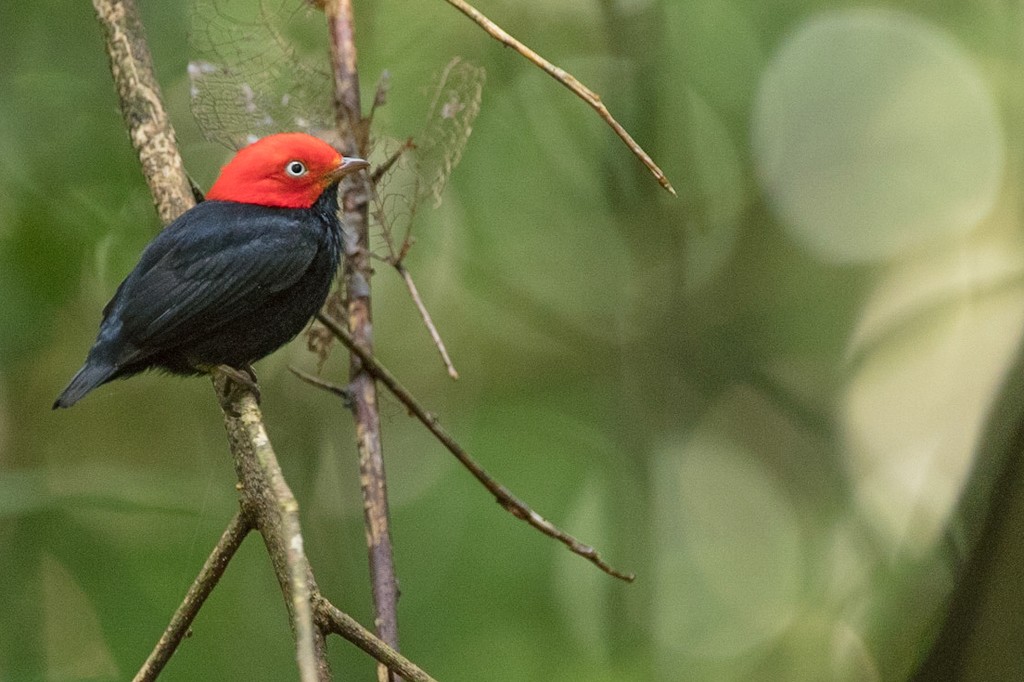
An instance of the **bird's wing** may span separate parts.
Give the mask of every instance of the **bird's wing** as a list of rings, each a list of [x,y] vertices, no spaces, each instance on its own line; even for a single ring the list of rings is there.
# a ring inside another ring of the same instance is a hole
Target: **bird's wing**
[[[250,205],[208,201],[200,204],[166,228],[147,248],[135,269],[123,283],[108,307],[108,315],[117,315],[122,323],[121,333],[133,351],[131,361],[187,342],[230,320],[259,308],[270,296],[294,284],[308,269],[319,247],[319,226],[312,224],[307,214],[288,209],[271,209]]]

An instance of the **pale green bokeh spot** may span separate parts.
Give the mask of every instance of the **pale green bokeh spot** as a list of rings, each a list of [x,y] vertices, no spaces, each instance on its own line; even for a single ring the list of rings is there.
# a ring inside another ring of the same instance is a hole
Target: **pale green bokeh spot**
[[[865,307],[859,333],[854,335],[854,365],[840,413],[847,463],[862,513],[890,545],[918,557],[939,542],[974,466],[976,454],[999,389],[1017,357],[1024,316],[1024,296],[1018,283],[1021,254],[1014,241],[985,239],[948,255],[940,251],[899,265],[883,279]],[[995,286],[1002,278],[1008,281],[1001,287]]]
[[[991,211],[1001,184],[1004,162],[1004,135],[993,98],[972,59],[950,37],[921,20],[900,12],[875,9],[825,13],[808,21],[785,41],[761,79],[752,124],[753,150],[761,187],[793,238],[827,261],[856,262],[884,259],[940,237],[967,233]]]
[[[783,634],[796,615],[803,576],[803,550],[797,516],[789,498],[758,460],[758,456],[713,429],[703,430],[688,441],[664,447],[655,463],[658,538],[664,545],[657,557],[656,580],[659,597],[655,610],[656,632],[665,658],[679,665],[688,659],[734,657],[750,653]]]

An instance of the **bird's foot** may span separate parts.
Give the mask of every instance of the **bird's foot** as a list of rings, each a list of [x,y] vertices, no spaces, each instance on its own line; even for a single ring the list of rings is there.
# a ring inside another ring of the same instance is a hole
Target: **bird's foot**
[[[257,403],[260,404],[261,400],[261,393],[257,382],[257,378],[251,366],[247,365],[240,369],[223,364],[217,366],[216,369],[226,376],[235,385],[228,387],[229,392],[234,393],[234,388],[239,387],[252,393]]]

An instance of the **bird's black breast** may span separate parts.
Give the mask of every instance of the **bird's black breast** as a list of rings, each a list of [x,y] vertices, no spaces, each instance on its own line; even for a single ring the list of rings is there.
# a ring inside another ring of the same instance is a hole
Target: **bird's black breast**
[[[325,300],[340,261],[341,238],[336,187],[330,187],[310,209],[286,209],[220,201],[204,201],[174,222],[151,242],[106,309],[97,346],[108,336],[121,377],[156,366],[175,373],[195,373],[210,366],[222,364],[240,367],[266,356],[298,334]]]

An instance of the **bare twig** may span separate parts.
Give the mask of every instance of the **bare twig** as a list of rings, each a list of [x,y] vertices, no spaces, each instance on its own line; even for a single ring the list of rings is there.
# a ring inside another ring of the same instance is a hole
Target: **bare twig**
[[[388,92],[390,88],[390,71],[384,70],[381,74],[376,85],[375,94],[371,106],[370,111],[366,117],[367,127],[371,126],[375,115],[378,108],[382,107],[386,103]]]
[[[178,647],[205,601],[219,581],[231,559],[252,527],[245,515],[239,512],[233,518],[203,566],[154,649],[134,678],[134,682],[148,682],[155,680]]]
[[[403,385],[362,346],[358,344],[352,335],[337,321],[321,313],[317,319],[329,329],[347,348],[360,358],[364,367],[388,388],[395,396],[470,472],[489,491],[493,494],[500,505],[515,516],[525,521],[543,533],[565,544],[572,552],[585,558],[608,574],[628,582],[635,580],[635,574],[621,572],[604,561],[594,547],[585,544],[561,530],[538,514],[485,471],[439,423],[436,415],[427,411]]]
[[[293,366],[288,367],[290,372],[301,380],[311,385],[331,393],[340,398],[348,409],[352,409],[353,405],[351,391],[344,387],[305,372]]]
[[[445,0],[451,5],[467,16],[491,36],[506,46],[510,47],[563,85],[594,109],[650,171],[662,187],[675,196],[676,192],[662,170],[610,113],[598,94],[586,87],[571,74],[549,62],[524,44],[509,34],[465,0]]]
[[[410,137],[392,154],[382,163],[375,168],[371,175],[371,182],[375,187],[386,173],[387,174],[404,153],[416,147],[412,138]]]
[[[355,356],[350,356],[350,383],[359,457],[361,490],[363,495],[365,528],[371,577],[371,588],[376,615],[375,624],[379,637],[394,649],[398,650],[398,627],[397,614],[398,588],[392,548],[386,482],[375,381]],[[344,229],[343,240],[343,273],[346,296],[346,314],[348,327],[354,337],[372,349],[371,264],[370,260],[368,210],[371,188],[369,180],[351,175],[344,186],[342,201]],[[368,147],[368,121],[362,117],[359,89],[352,0],[329,0],[325,8],[329,29],[338,132],[349,155],[365,155]],[[387,682],[395,677],[382,665],[378,665],[378,680]]]
[[[435,682],[433,678],[413,663],[384,643],[355,620],[324,599],[314,602],[321,629],[339,635],[388,666],[391,670],[410,682]]]
[[[449,375],[453,379],[458,379],[459,375],[452,362],[442,339],[429,313],[422,300],[410,273],[400,260],[393,265],[405,283],[416,306],[440,355]]]

